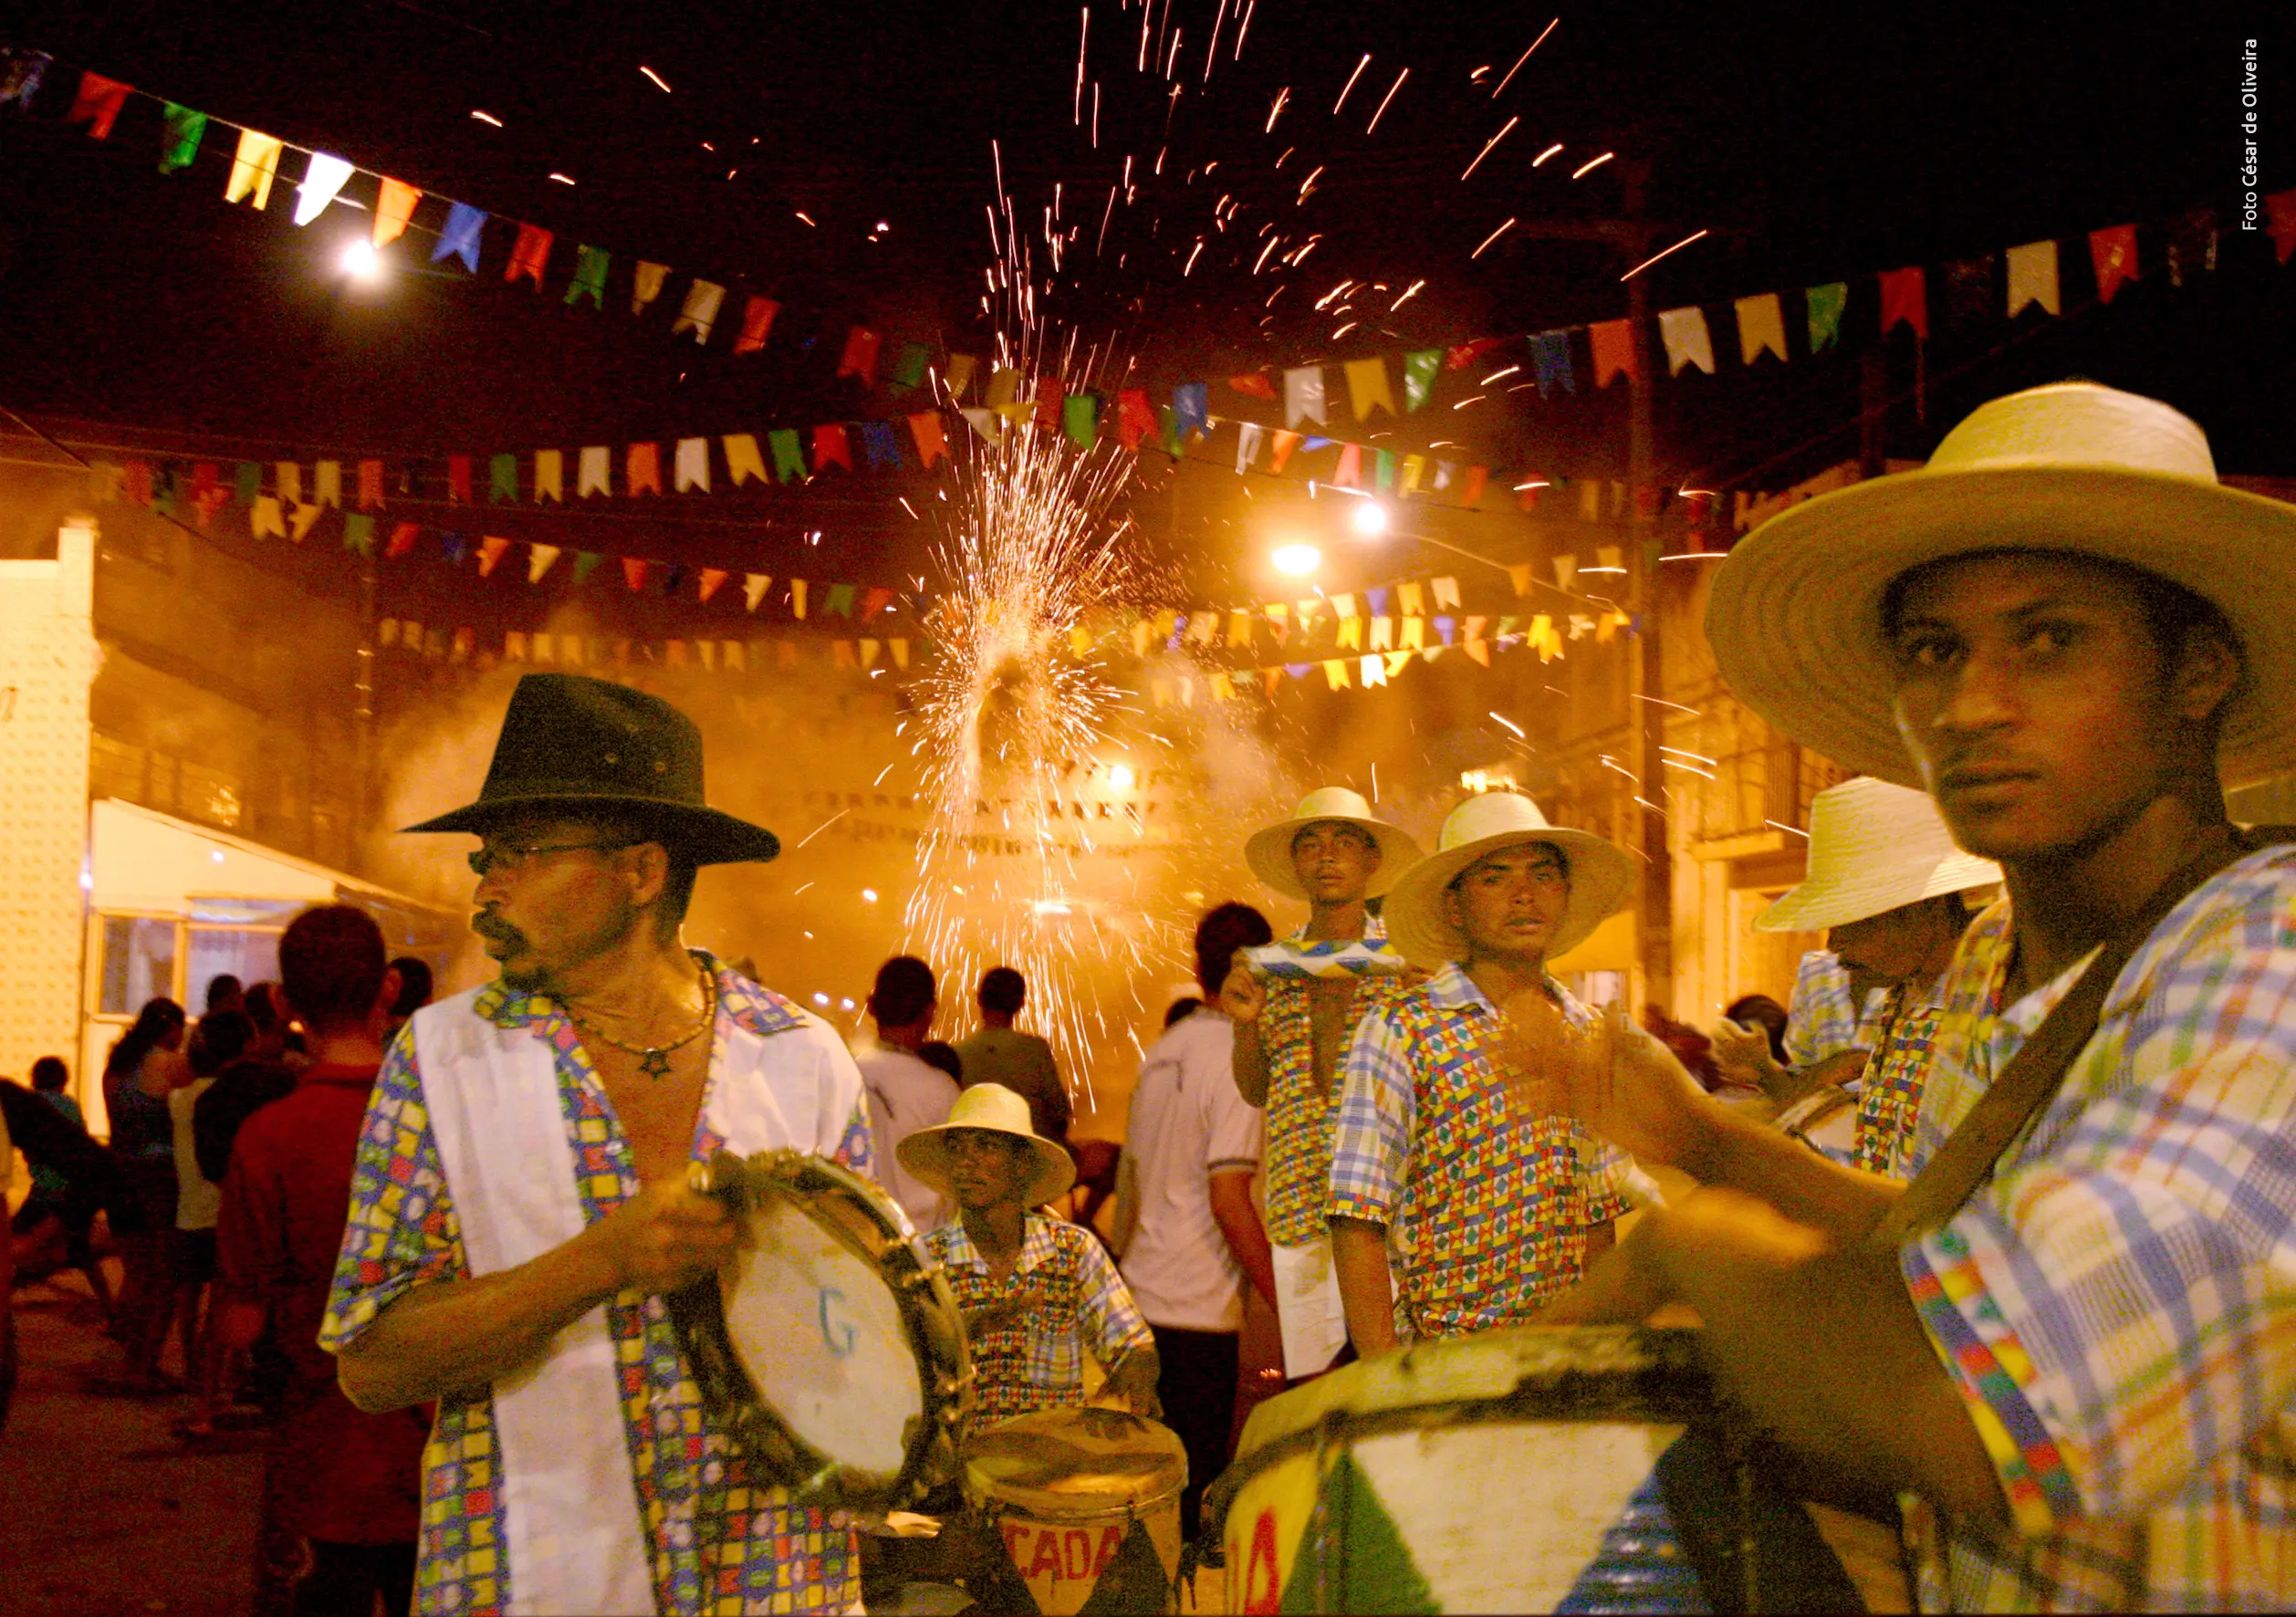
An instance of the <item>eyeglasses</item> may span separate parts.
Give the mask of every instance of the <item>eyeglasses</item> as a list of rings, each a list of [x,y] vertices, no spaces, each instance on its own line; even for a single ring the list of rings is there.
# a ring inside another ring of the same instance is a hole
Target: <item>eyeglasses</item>
[[[635,845],[630,842],[588,843],[546,845],[499,844],[470,852],[466,857],[473,871],[483,878],[497,869],[512,874],[522,869],[532,860],[541,855],[579,850],[617,851]]]

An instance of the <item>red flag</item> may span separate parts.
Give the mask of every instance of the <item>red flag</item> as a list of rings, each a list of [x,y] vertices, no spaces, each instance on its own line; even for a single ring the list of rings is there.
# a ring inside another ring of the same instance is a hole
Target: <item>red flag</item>
[[[2099,300],[2109,305],[2123,281],[2138,279],[2136,228],[2133,224],[2091,232],[2090,238]]]
[[[1040,431],[1054,432],[1060,430],[1062,423],[1062,401],[1065,395],[1064,384],[1058,377],[1048,375],[1039,379],[1036,398],[1035,424]]]
[[[212,462],[199,462],[193,467],[191,500],[195,519],[202,529],[209,526],[214,514],[229,497],[228,492],[221,485],[217,465]]]
[[[838,377],[850,375],[858,376],[865,387],[873,387],[881,339],[878,333],[861,327],[854,327],[849,329],[849,336],[837,372]]]
[[[1282,472],[1291,455],[1304,440],[1301,433],[1286,430],[1278,430],[1273,437],[1269,470],[1275,473]]]
[[[395,525],[385,549],[385,558],[389,559],[402,558],[412,549],[419,534],[419,526],[412,522],[403,521]]]
[[[2274,243],[2277,261],[2283,265],[2288,263],[2292,253],[2296,253],[2296,189],[2268,195],[2263,199],[2267,214],[2267,226]]]
[[[541,287],[544,268],[553,240],[553,233],[522,222],[505,275],[506,282],[514,282],[522,276],[528,277],[537,290]]]
[[[1630,323],[1624,319],[1594,323],[1588,328],[1596,387],[1606,386],[1612,376],[1625,376],[1632,385],[1640,381],[1634,363],[1634,351]]]
[[[626,457],[626,493],[630,495],[649,492],[658,495],[663,493],[658,443],[647,442],[629,445]]]
[[[1881,302],[1880,329],[1884,337],[1901,321],[1911,326],[1919,339],[1926,340],[1928,334],[1925,272],[1921,266],[1915,266],[1877,275]]]
[[[1354,443],[1346,443],[1341,447],[1336,468],[1331,480],[1334,486],[1346,487],[1362,487],[1361,445]]]
[[[1273,402],[1278,396],[1271,378],[1264,372],[1229,377],[1226,384],[1234,391]]]
[[[489,577],[512,542],[506,537],[487,536],[482,537],[479,552],[478,569],[481,578]]]
[[[450,455],[448,462],[448,493],[450,502],[464,504],[472,503],[472,458],[469,454]]]
[[[633,592],[642,591],[650,562],[642,558],[625,557],[621,558],[621,565],[628,589]]]
[[[893,590],[883,587],[871,587],[864,595],[861,605],[861,615],[863,620],[872,617],[891,603],[893,598]]]
[[[357,508],[362,512],[379,508],[383,504],[383,463],[377,458],[360,461],[357,470]]]
[[[934,411],[911,414],[909,421],[923,466],[929,470],[938,458],[944,458],[947,454],[944,433],[940,415]]]
[[[129,85],[89,72],[84,72],[72,107],[67,118],[68,122],[88,122],[91,138],[102,140],[108,137],[130,89]]]
[[[773,299],[753,295],[747,298],[739,332],[733,346],[733,353],[739,354],[758,351],[764,347],[780,306]]]
[[[1445,362],[1447,369],[1456,370],[1467,369],[1492,349],[1502,346],[1504,339],[1496,338],[1476,339],[1466,344],[1451,347],[1447,351]]]
[[[837,464],[851,472],[852,468],[847,430],[842,424],[826,424],[814,427],[812,433],[813,461],[817,472],[830,464]]]
[[[1488,467],[1477,464],[1469,466],[1461,499],[1461,504],[1471,508],[1477,504],[1485,489],[1488,474]]]
[[[698,600],[705,603],[731,575],[727,570],[704,567],[698,571]]]
[[[1128,452],[1136,450],[1144,438],[1153,437],[1157,432],[1155,415],[1145,389],[1125,389],[1119,391],[1117,423],[1120,445]]]
[[[1529,486],[1518,486],[1516,491],[1518,509],[1524,512],[1532,512],[1537,509],[1541,494],[1546,485],[1533,482]]]

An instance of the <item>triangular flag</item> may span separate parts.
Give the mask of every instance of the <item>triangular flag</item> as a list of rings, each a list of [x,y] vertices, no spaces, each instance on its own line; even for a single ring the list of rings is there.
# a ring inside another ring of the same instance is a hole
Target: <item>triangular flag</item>
[[[752,572],[745,574],[744,595],[746,610],[751,612],[756,611],[772,580],[771,575]]]
[[[311,154],[305,179],[298,187],[294,224],[306,226],[329,205],[356,170],[351,163],[335,155],[316,151]]]
[[[647,559],[625,557],[621,558],[621,566],[627,587],[633,593],[642,591],[650,564]]]
[[[631,308],[632,315],[639,314],[658,297],[665,284],[671,266],[641,260],[634,272]]]
[[[1362,487],[1361,445],[1353,443],[1348,443],[1341,445],[1340,455],[1331,480],[1335,487]]]
[[[381,181],[370,235],[371,245],[379,248],[400,237],[404,233],[423,192],[401,181],[385,176]]]
[[[1303,441],[1302,434],[1286,430],[1278,430],[1273,438],[1270,457],[1270,471],[1281,474],[1294,452],[1299,447]]]
[[[1246,423],[1239,425],[1237,454],[1236,469],[1239,475],[1248,471],[1258,452],[1263,430],[1258,423]]]
[[[226,185],[226,202],[235,203],[245,198],[256,211],[265,210],[283,146],[279,140],[250,129],[243,129]]]
[[[1847,299],[1847,283],[1836,282],[1810,287],[1805,291],[1809,347],[1812,354],[1837,346]]]
[[[166,174],[192,165],[201,147],[208,123],[206,113],[167,101],[162,107],[162,133],[160,172]]]
[[[1435,381],[1442,362],[1442,349],[1433,349],[1409,352],[1404,355],[1404,392],[1406,412],[1416,412],[1427,402],[1431,396]]]
[[[749,295],[746,302],[740,329],[733,346],[733,352],[737,355],[758,351],[764,347],[780,306],[775,300],[757,295]]]
[[[602,564],[604,558],[601,552],[578,551],[573,569],[573,580],[577,586],[583,584]]]
[[[1303,420],[1323,424],[1326,421],[1323,372],[1320,366],[1309,366],[1288,370],[1285,373],[1285,425],[1294,428]]]
[[[1769,293],[1736,300],[1735,307],[1739,330],[1742,363],[1750,366],[1762,352],[1773,352],[1781,362],[1789,360],[1781,303],[1777,294]]]
[[[1226,378],[1226,385],[1231,391],[1273,402],[1278,396],[1274,384],[1269,376],[1262,371]]]
[[[730,572],[725,569],[704,567],[698,570],[698,600],[706,603],[716,591],[730,576]]]
[[[1394,412],[1385,361],[1381,358],[1372,358],[1345,362],[1344,369],[1354,418],[1359,421],[1365,419],[1372,408],[1384,408],[1392,415]]]
[[[1926,341],[1928,334],[1928,322],[1925,269],[1919,266],[1913,266],[1876,275],[1880,297],[1880,330],[1884,337],[1900,322],[1910,325],[1918,339]]]
[[[490,577],[512,541],[504,537],[485,536],[481,538],[478,560],[478,570],[481,577]]]
[[[2012,318],[2030,304],[2037,304],[2052,317],[2061,313],[2058,242],[2049,239],[2009,248],[2007,254],[2007,315]]]
[[[450,257],[459,257],[473,275],[479,267],[481,235],[487,214],[468,204],[457,202],[454,204],[431,256],[431,262],[439,263]]]
[[[1670,376],[1678,375],[1685,365],[1694,365],[1708,375],[1714,374],[1715,363],[1707,324],[1702,308],[1695,305],[1659,312],[1657,318],[1667,358]]]
[[[528,579],[530,586],[538,584],[562,552],[562,547],[529,542]]]
[[[679,314],[671,329],[673,336],[691,330],[698,345],[707,342],[723,303],[725,287],[720,284],[696,279],[689,288]]]
[[[548,257],[554,237],[552,233],[531,224],[521,223],[505,276],[506,282],[514,282],[522,276],[527,277],[537,291],[541,287]]]

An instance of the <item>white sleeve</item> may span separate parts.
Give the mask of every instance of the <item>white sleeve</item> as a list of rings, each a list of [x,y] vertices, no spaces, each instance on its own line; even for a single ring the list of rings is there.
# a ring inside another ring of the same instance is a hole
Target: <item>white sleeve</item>
[[[1208,1111],[1205,1167],[1208,1174],[1256,1169],[1261,1160],[1264,1138],[1264,1111],[1245,1102],[1228,1074],[1225,1047],[1219,1063],[1205,1062],[1205,1071],[1198,1077]]]

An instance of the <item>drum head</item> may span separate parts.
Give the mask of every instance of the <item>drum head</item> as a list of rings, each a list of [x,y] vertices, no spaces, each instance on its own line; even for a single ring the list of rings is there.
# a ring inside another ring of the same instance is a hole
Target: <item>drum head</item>
[[[964,1486],[976,1506],[1006,1507],[1038,1516],[1069,1518],[1140,1511],[1153,1503],[1177,1494],[1187,1482],[1186,1455],[1178,1435],[1158,1423],[1119,1410],[1076,1407],[1039,1411],[998,1424],[976,1434],[964,1446]]]
[[[921,1372],[903,1312],[880,1268],[856,1255],[788,1198],[767,1194],[745,1213],[746,1242],[723,1280],[725,1334],[759,1395],[796,1437],[850,1471],[888,1488],[903,1466],[911,1437],[926,1411]]]

